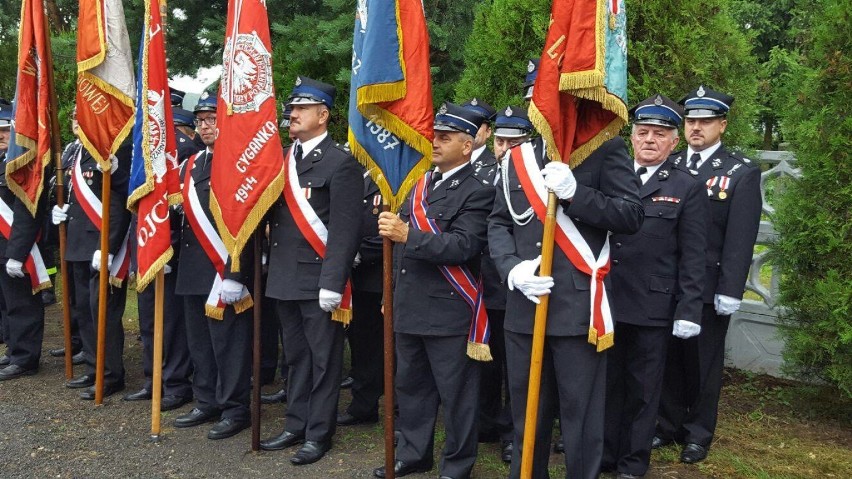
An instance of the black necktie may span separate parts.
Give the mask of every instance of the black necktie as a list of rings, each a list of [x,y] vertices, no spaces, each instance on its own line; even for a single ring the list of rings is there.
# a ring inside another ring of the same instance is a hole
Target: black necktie
[[[699,163],[700,163],[701,159],[701,155],[698,153],[693,153],[693,154],[690,158],[687,167],[690,169],[697,169]]]
[[[442,179],[442,173],[438,171],[434,171],[432,176],[431,183],[431,184],[433,191],[435,187],[437,187],[438,182]]]
[[[641,177],[641,175],[645,174],[648,171],[646,167],[642,166],[641,166],[636,170],[636,174]]]
[[[295,145],[295,154],[294,156],[297,163],[301,161],[303,157],[303,150],[300,142]]]

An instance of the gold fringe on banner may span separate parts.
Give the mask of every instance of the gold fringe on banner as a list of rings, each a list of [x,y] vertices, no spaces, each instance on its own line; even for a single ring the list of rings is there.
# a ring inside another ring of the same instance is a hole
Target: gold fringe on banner
[[[332,321],[342,322],[344,326],[348,326],[352,319],[352,309],[344,309],[338,308],[333,311],[331,315]]]
[[[169,248],[157,259],[143,276],[137,276],[136,285],[137,292],[142,292],[156,277],[158,271],[163,268],[173,256],[173,250],[170,245]]]

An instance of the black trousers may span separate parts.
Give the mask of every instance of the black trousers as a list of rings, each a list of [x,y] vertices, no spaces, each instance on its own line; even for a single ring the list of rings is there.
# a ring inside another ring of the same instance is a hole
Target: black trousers
[[[488,362],[479,362],[481,383],[480,388],[479,441],[498,439],[502,441],[512,441],[513,431],[511,409],[508,393],[504,396],[504,389],[508,384],[506,365],[506,354],[503,324],[505,316],[505,310],[487,309],[489,326],[491,330],[489,345],[493,360]]]
[[[221,411],[223,418],[230,418],[239,421],[250,421],[249,407],[251,388],[250,378],[251,358],[252,320],[251,310],[237,314],[232,306],[226,306],[223,320],[212,319],[205,315],[206,296],[196,295],[185,295],[183,299],[188,344],[193,365],[193,375],[192,388],[196,401],[196,407],[207,412]]]
[[[10,363],[28,369],[38,367],[41,354],[44,331],[44,309],[40,294],[33,294],[29,275],[19,278],[9,277],[4,268],[0,273],[0,291],[2,291],[2,302],[0,302],[0,313],[3,318],[4,337],[7,345],[6,354],[10,359]]]
[[[191,381],[192,367],[187,339],[187,331],[184,316],[183,299],[175,294],[176,273],[164,274],[163,352],[162,375],[162,394],[184,397],[192,397]],[[145,388],[152,390],[153,362],[153,348],[155,301],[155,287],[153,283],[143,291],[138,293],[137,299],[139,314],[139,323],[143,349],[142,362],[145,379]]]
[[[665,370],[663,391],[658,418],[656,434],[663,439],[673,439],[683,443],[695,443],[708,448],[711,444],[716,426],[718,413],[718,403],[721,393],[725,346],[725,340],[731,316],[717,316],[713,304],[703,304],[701,330],[698,336],[684,340],[672,337],[670,341]]]
[[[263,296],[262,301],[261,338],[261,384],[267,384],[273,381],[278,370],[280,369],[282,379],[286,379],[288,374],[285,359],[285,355],[282,347],[279,351],[279,346],[283,341],[281,333],[280,322],[277,317],[276,304],[276,300]],[[265,291],[265,283],[263,288]]]
[[[426,336],[395,333],[397,366],[395,386],[399,411],[397,427],[400,432],[400,438],[396,452],[396,459],[409,463],[431,464],[433,456],[435,427],[439,405],[443,405],[443,410],[446,438],[440,464],[439,474],[455,478],[469,478],[477,456],[477,428],[480,369],[467,355],[467,336]]]
[[[68,262],[74,283],[74,298],[71,316],[76,316],[89,373],[94,375],[96,363],[99,297],[99,273],[91,268],[90,263],[86,262]],[[107,289],[107,305],[104,368],[104,384],[124,384],[125,371],[123,363],[124,331],[122,320],[126,303],[126,283],[120,287],[109,285]]]
[[[558,412],[565,450],[566,479],[592,479],[598,477],[603,452],[604,402],[607,356],[606,352],[598,353],[593,345],[588,344],[586,336],[547,336],[545,340],[532,478],[549,478],[548,467],[553,422]],[[529,369],[532,346],[532,335],[523,334],[505,331],[510,394],[514,425],[514,449],[509,478],[520,478],[522,444],[524,439],[525,418],[529,378]]]
[[[351,392],[353,398],[347,410],[349,414],[360,418],[377,415],[378,411],[378,402],[383,393],[383,377],[384,371],[383,350],[383,316],[381,311],[382,293],[367,292],[354,290],[352,298],[353,306],[353,319],[347,331],[351,354],[351,367],[350,374],[354,380]]]
[[[277,301],[277,310],[282,330],[289,374],[288,381],[288,405],[285,415],[285,430],[295,434],[304,434],[305,439],[311,441],[329,441],[335,432],[337,411],[342,373],[344,332],[342,323],[331,320],[331,314],[323,311],[316,300],[300,300],[296,301]]]
[[[663,326],[640,326],[624,323],[616,323],[615,332],[617,340],[608,354],[605,423],[605,436],[603,462],[604,469],[643,477],[648,470],[657,415],[661,393],[667,346],[671,335],[671,324],[665,322]]]

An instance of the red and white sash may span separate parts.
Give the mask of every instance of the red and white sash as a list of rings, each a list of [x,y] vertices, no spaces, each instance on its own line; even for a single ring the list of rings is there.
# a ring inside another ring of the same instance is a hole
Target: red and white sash
[[[609,233],[597,259],[571,219],[559,204],[557,211],[557,226],[555,234],[555,242],[576,269],[590,276],[590,324],[588,338],[590,343],[596,345],[599,352],[611,347],[614,343],[613,319],[603,280],[610,270],[610,256]],[[534,150],[530,142],[526,142],[511,149],[511,160],[517,174],[523,190],[538,219],[544,224],[548,192],[544,186],[544,179],[536,162]]]
[[[489,344],[490,328],[483,298],[483,292],[482,277],[475,278],[469,268],[463,265],[438,265],[439,270],[450,284],[468,304],[472,311],[471,324],[469,331],[467,350],[467,355],[473,359],[481,361],[492,361]],[[434,234],[440,234],[441,230],[436,221],[427,216],[428,203],[427,198],[427,187],[431,186],[433,173],[430,171],[416,183],[410,197],[410,222],[412,226],[421,231],[430,232]]]
[[[224,310],[227,305],[221,300],[221,296],[228,253],[226,248],[217,230],[205,213],[198,197],[192,173],[196,159],[201,155],[207,154],[207,150],[203,150],[187,160],[183,190],[185,216],[203,249],[216,270],[216,275],[205,305],[205,314],[209,317],[220,320],[224,319]],[[236,312],[240,313],[252,307],[253,301],[247,287],[243,286],[239,301],[233,303]]]
[[[34,243],[24,262],[24,268],[28,275],[31,283],[33,294],[45,289],[51,287],[51,282],[37,244]],[[8,240],[11,234],[14,217],[13,210],[0,198],[0,233]]]
[[[75,198],[97,230],[101,231],[102,213],[102,204],[100,198],[92,191],[83,175],[81,166],[82,148],[79,148],[72,173],[73,177],[73,186],[72,191]],[[109,280],[112,285],[119,287],[127,277],[130,266],[129,244],[130,238],[130,231],[129,227],[119,249],[115,255],[109,270]]]
[[[313,209],[299,183],[293,149],[291,146],[286,154],[285,183],[283,194],[288,208],[301,234],[321,258],[325,258],[328,233],[327,228]],[[341,304],[332,314],[332,320],[348,324],[352,320],[351,289],[351,281],[347,280],[343,293]]]

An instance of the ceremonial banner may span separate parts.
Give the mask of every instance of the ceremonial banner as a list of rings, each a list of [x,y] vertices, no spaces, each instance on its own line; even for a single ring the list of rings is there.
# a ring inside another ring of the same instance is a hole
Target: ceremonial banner
[[[109,169],[109,159],[130,132],[133,124],[135,89],[132,58],[121,0],[80,0],[77,39],[77,60],[78,72],[76,98],[79,138],[86,148],[104,169]]]
[[[129,187],[128,208],[138,213],[136,230],[137,248],[137,288],[140,292],[155,278],[157,273],[172,257],[169,205],[180,201],[179,166],[168,83],[165,49],[165,32],[160,13],[160,0],[145,0],[145,20],[140,48],[135,120],[133,128],[133,151]]]
[[[281,141],[278,131],[272,73],[270,38],[266,2],[262,0],[229,0],[225,44],[223,55],[223,72],[217,107],[217,125],[219,132],[215,147],[216,160],[212,166],[210,186],[210,207],[221,237],[231,257],[232,270],[239,271],[240,254],[246,243],[271,205],[280,198],[284,185],[284,160]]]
[[[34,217],[38,202],[43,190],[44,169],[50,162],[51,149],[50,114],[53,107],[50,100],[50,91],[52,80],[48,77],[49,45],[49,34],[45,20],[43,5],[40,0],[23,0],[22,5],[19,38],[17,85],[15,94],[14,123],[6,158],[6,176],[9,187]]]
[[[359,0],[355,21],[349,114],[349,145],[354,155],[368,170],[389,203],[392,211],[398,210],[411,189],[431,164],[434,116],[432,106],[431,82],[429,58],[429,38],[421,0]]]
[[[626,94],[627,90],[626,67],[626,17],[623,0],[554,0],[551,13],[551,22],[546,38],[529,112],[530,119],[550,147],[548,153],[553,160],[565,162],[574,167],[578,165],[605,141],[614,137],[627,122]]]

